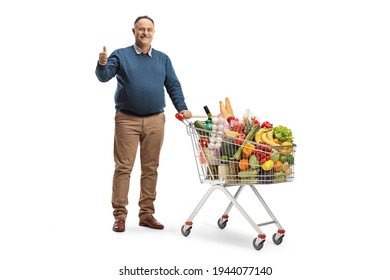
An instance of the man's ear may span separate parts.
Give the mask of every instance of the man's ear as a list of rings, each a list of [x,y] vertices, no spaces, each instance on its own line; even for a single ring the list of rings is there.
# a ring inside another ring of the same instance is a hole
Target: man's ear
[[[135,36],[135,30],[136,29],[132,28],[132,31]]]

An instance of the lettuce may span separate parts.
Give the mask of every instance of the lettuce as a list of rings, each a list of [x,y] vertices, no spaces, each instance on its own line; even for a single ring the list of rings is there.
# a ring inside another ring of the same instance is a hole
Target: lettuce
[[[281,125],[279,125],[273,128],[273,134],[280,142],[284,142],[287,141],[292,143],[293,141],[293,137],[291,129]]]

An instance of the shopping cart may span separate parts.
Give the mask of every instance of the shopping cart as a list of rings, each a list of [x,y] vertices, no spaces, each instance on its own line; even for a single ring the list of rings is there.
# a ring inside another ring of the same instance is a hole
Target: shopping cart
[[[186,126],[187,133],[191,139],[196,165],[201,183],[210,184],[210,187],[191,214],[185,223],[181,228],[181,233],[185,236],[189,235],[193,226],[193,220],[213,191],[218,189],[224,193],[230,201],[228,206],[222,216],[217,222],[219,228],[223,230],[226,226],[229,218],[229,213],[234,205],[249,223],[254,228],[258,235],[254,238],[252,243],[254,248],[258,250],[262,249],[267,235],[259,228],[267,225],[275,224],[277,228],[277,232],[273,234],[272,240],[277,245],[281,244],[285,235],[285,230],[270,209],[254,185],[267,184],[273,184],[287,182],[292,182],[294,179],[294,161],[296,145],[286,146],[270,146],[265,144],[229,136],[223,133],[196,127],[193,122],[185,119],[180,114],[176,114],[176,118],[183,122]],[[240,194],[245,186],[249,186],[272,220],[259,224],[255,223],[237,200]],[[238,187],[237,191],[233,194],[227,189],[234,186]],[[273,164],[273,161],[278,158],[277,164]],[[261,161],[264,157],[268,163]],[[213,145],[209,143],[218,143],[218,145]]]

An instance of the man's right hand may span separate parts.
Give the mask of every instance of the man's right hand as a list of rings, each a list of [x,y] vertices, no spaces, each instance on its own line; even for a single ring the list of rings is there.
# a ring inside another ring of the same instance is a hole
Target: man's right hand
[[[107,59],[108,57],[107,55],[107,51],[105,46],[103,46],[103,52],[99,53],[99,64],[104,65],[108,64],[107,63]]]

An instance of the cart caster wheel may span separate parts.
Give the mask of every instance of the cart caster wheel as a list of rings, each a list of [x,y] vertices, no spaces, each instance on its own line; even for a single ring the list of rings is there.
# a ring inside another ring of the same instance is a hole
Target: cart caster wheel
[[[228,220],[224,220],[223,218],[220,218],[217,223],[219,228],[222,229],[224,229],[226,227]]]
[[[274,244],[279,245],[281,244],[283,240],[283,236],[282,236],[278,239],[276,239],[276,235],[278,234],[275,233],[272,238],[272,239],[274,243]]]
[[[260,243],[256,245],[257,238],[254,238],[253,243],[253,247],[257,250],[259,250],[263,248],[264,244],[264,241],[266,240],[261,241]]]
[[[191,227],[188,227],[187,230],[185,225],[184,224],[181,228],[181,232],[184,236],[188,236],[191,232]]]

